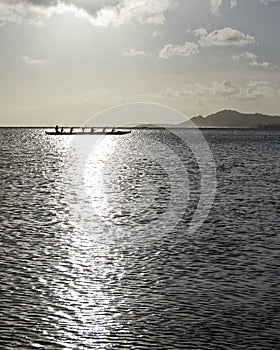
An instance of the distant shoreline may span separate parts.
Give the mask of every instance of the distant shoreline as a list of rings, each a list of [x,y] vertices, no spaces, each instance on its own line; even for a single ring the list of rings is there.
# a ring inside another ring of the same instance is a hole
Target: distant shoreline
[[[194,124],[194,128],[205,129],[271,129],[276,130],[280,129],[280,116],[272,116],[259,113],[249,114],[242,113],[235,110],[224,109],[216,113],[205,116],[200,115],[198,116],[194,116],[188,119],[186,115],[186,120],[180,123],[176,124],[163,123],[163,124],[144,123],[133,126],[108,126],[110,125],[102,126],[92,126],[94,125],[87,126],[59,125],[60,128],[69,129],[73,127],[74,129],[87,128],[104,129],[102,128],[120,130],[118,129],[141,130],[166,129],[190,129]],[[12,126],[2,125],[0,128],[12,128],[47,129],[54,129],[55,125],[47,126],[28,126],[18,125]]]

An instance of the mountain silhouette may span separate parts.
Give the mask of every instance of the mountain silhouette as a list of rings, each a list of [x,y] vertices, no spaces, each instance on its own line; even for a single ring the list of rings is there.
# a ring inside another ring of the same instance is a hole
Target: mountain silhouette
[[[199,127],[213,127],[246,128],[267,127],[271,126],[276,128],[280,127],[280,116],[271,116],[257,113],[253,114],[248,114],[237,112],[239,111],[225,109],[216,113],[209,115],[205,117],[201,116],[195,116],[190,120]],[[188,122],[184,122],[178,125],[181,127],[188,126]]]

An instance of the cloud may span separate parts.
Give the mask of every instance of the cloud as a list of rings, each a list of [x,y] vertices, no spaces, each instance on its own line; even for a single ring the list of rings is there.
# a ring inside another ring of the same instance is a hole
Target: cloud
[[[245,83],[239,83],[232,80],[226,80],[224,81],[214,81],[209,84],[189,83],[185,84],[178,88],[168,88],[160,93],[150,94],[150,97],[161,99],[171,98],[178,99],[184,99],[188,97],[195,98],[203,98],[219,100],[239,100],[245,101],[266,99],[280,96],[280,89],[279,85],[273,85],[270,81],[258,80],[250,80]]]
[[[225,98],[231,100],[257,100],[269,98],[280,94],[280,90],[275,88],[269,81],[257,80],[252,80],[248,81],[245,85],[241,85],[231,80],[224,81],[216,81],[212,83],[209,89],[209,94],[215,96],[220,96],[221,98]]]
[[[229,7],[232,8],[236,6],[239,0],[209,0],[209,1],[211,12],[215,14],[219,14],[222,7],[224,5]],[[259,0],[259,3],[263,5],[267,5],[274,2],[279,2],[280,0]]]
[[[133,49],[131,49],[131,50],[123,52],[122,54],[123,56],[138,57],[142,57],[147,56],[147,53],[144,51],[140,51]]]
[[[17,24],[26,23],[38,25],[43,25],[49,17],[55,14],[70,13],[76,17],[86,20],[94,26],[120,26],[126,24],[146,24],[161,25],[166,22],[166,13],[175,6],[176,0],[82,0],[0,0],[0,25],[4,25],[8,23],[13,23]],[[238,0],[208,0],[212,13],[219,14],[222,7],[233,7],[237,5]],[[260,4],[266,5],[273,3],[279,2],[280,0],[259,0]]]
[[[58,4],[59,2],[59,0],[1,0],[1,3],[10,4],[23,4],[23,2],[26,6],[33,5],[45,7],[53,6]]]
[[[25,64],[30,65],[34,65],[41,66],[46,64],[47,63],[47,59],[38,58],[34,58],[27,56],[22,56],[22,59]]]
[[[37,25],[43,25],[44,20],[47,18],[47,14],[46,9],[40,6],[32,5],[33,4],[28,5],[28,4],[22,1],[17,1],[13,2],[9,1],[0,1],[0,25],[4,26],[8,23],[12,23],[17,24],[27,23]]]
[[[184,57],[199,53],[199,47],[224,46],[245,46],[256,42],[254,37],[243,33],[238,30],[227,27],[221,29],[215,30],[209,33],[205,28],[199,28],[192,31],[193,35],[199,38],[197,42],[185,42],[185,44],[179,45],[168,44],[163,47],[159,53],[159,58],[168,59],[174,56],[179,56]],[[187,35],[190,31],[186,31]]]
[[[152,34],[153,37],[157,37],[160,36],[160,32],[158,30],[154,30]]]
[[[96,25],[96,21],[94,17],[89,13],[87,9],[81,6],[84,1],[76,1],[66,0],[62,1],[48,0],[43,1],[43,0],[36,1],[34,0],[0,0],[0,25],[6,25],[7,23],[24,24],[28,24],[40,26],[44,25],[46,21],[54,15],[71,14],[78,19],[82,19],[86,20],[93,25]],[[74,3],[77,2],[77,5]]]
[[[223,0],[210,0],[210,8],[213,13],[218,14],[221,6],[222,6],[223,2]]]
[[[210,2],[210,6],[211,12],[215,14],[219,14],[220,12],[221,7],[225,4],[226,4],[231,8],[235,7],[237,4],[237,0],[209,0]]]
[[[217,93],[215,94],[226,97],[227,99],[244,100],[255,100],[264,99],[280,95],[280,90],[275,88],[269,81],[257,80],[251,80],[244,86],[239,86],[238,84],[234,83],[230,80],[231,81],[218,82],[214,82],[212,85],[213,93]]]
[[[272,2],[279,2],[280,0],[259,0],[261,4],[262,4],[266,5]]]
[[[92,17],[83,9],[78,7],[71,3],[67,4],[66,2],[54,1],[48,0],[50,1],[12,0],[0,0],[0,24],[5,25],[8,23],[21,24],[25,24],[25,23],[39,26],[43,26],[47,20],[55,14],[60,14],[69,13],[73,15],[77,18],[82,18],[87,20],[90,22],[92,21]]]
[[[208,33],[206,29],[204,28],[199,28],[197,29],[192,31],[195,36],[199,37],[203,37],[207,36]]]
[[[250,34],[245,34],[238,30],[234,29],[230,27],[225,27],[225,28],[212,31],[206,35],[201,28],[193,34],[200,35],[199,45],[203,46],[245,46],[256,42],[254,37],[249,35]]]
[[[178,56],[185,57],[195,54],[197,54],[199,51],[198,45],[192,42],[185,42],[185,44],[181,45],[177,45],[169,44],[165,45],[159,53],[159,58],[166,59],[168,59],[174,56]]]
[[[249,65],[253,66],[266,67],[275,68],[277,67],[273,67],[269,62],[263,61],[264,62],[259,61],[259,60],[256,54],[250,52],[246,52],[238,55],[233,55],[232,57],[234,61],[245,60],[249,63]]]
[[[125,24],[151,24],[158,25],[163,24],[166,20],[166,12],[174,6],[173,0],[110,0],[99,1],[99,7],[95,1],[94,3],[84,0],[66,0],[62,1],[54,0],[0,0],[0,23],[4,25],[9,22],[18,24],[27,23],[41,25],[49,18],[55,14],[72,13],[75,17],[84,19],[94,26],[110,26],[108,25],[119,26]]]
[[[104,8],[98,11],[94,19],[97,25],[106,25],[111,24],[117,26],[128,23],[152,24],[159,25],[164,23],[166,19],[165,13],[171,8],[173,4],[173,0],[123,0],[115,6],[111,7]]]

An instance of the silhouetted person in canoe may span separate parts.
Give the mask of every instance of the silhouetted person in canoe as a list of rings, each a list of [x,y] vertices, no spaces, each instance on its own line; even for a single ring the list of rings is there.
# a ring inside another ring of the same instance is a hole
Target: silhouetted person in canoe
[[[59,128],[57,124],[55,127],[55,131],[58,135],[59,131]]]
[[[71,127],[70,130],[70,134],[74,133],[73,132],[73,127]]]
[[[65,128],[61,127],[61,134],[64,133],[64,129]]]

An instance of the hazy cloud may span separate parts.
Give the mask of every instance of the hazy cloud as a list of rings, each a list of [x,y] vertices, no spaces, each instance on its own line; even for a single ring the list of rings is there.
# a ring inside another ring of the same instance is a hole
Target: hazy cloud
[[[273,66],[268,62],[259,60],[256,54],[250,52],[246,52],[238,55],[234,55],[232,56],[233,60],[237,61],[242,60],[242,59],[247,61],[251,66],[268,67],[273,68]]]
[[[4,25],[8,23],[22,24],[27,23],[29,24],[43,26],[47,19],[48,19],[55,14],[60,14],[69,13],[73,15],[77,18],[82,18],[88,21],[93,24],[92,18],[83,8],[79,8],[71,3],[68,4],[64,2],[50,1],[20,1],[16,0],[12,1],[4,0],[6,1],[0,0],[0,24]]]
[[[271,2],[279,2],[280,0],[259,0],[261,4],[267,5],[268,4]]]
[[[122,54],[123,56],[138,57],[142,57],[147,56],[147,53],[144,51],[132,49],[131,50],[123,52]]]
[[[237,0],[209,0],[210,2],[210,6],[211,12],[215,14],[219,14],[220,12],[220,10],[223,5],[227,5],[231,8],[235,7],[237,4]]]
[[[226,6],[230,8],[232,8],[236,6],[239,0],[209,0],[210,8],[212,13],[217,14],[219,14],[222,7],[222,6]],[[279,2],[280,0],[259,0],[259,3],[264,5],[268,5],[270,3],[275,2]]]
[[[20,24],[27,22],[33,24],[42,24],[45,20],[49,18],[54,14],[72,13],[75,17],[85,19],[95,26],[104,26],[111,25],[118,26],[129,23],[129,24],[136,23],[145,24],[147,23],[156,25],[163,24],[166,19],[166,13],[173,5],[173,0],[122,0],[100,1],[94,0],[91,2],[84,0],[66,0],[62,1],[50,0],[0,0],[0,23],[3,25],[9,22]]]
[[[231,80],[226,81],[216,81],[211,84],[209,91],[210,95],[218,96],[232,100],[256,100],[268,98],[275,96],[280,93],[280,90],[275,88],[269,81],[257,80],[252,80],[248,81],[245,85],[236,83]]]
[[[193,34],[196,36],[201,37],[205,37],[208,33],[206,29],[204,28],[199,28],[195,30],[193,30]]]
[[[255,37],[243,33],[238,30],[226,27],[222,29],[215,30],[209,33],[205,28],[199,28],[192,31],[193,35],[199,38],[197,42],[186,42],[182,45],[178,45],[168,44],[163,47],[159,53],[159,58],[168,59],[174,56],[180,56],[184,57],[199,53],[199,47],[224,46],[245,46],[249,44],[255,43]],[[253,59],[251,56],[251,63],[257,65],[258,61]],[[188,34],[191,30],[187,30],[186,33]]]
[[[268,98],[275,96],[280,94],[279,88],[272,86],[271,82],[262,80],[250,80],[245,86],[235,83],[231,80],[227,81],[221,82],[214,82],[212,85],[212,93],[218,95],[223,96],[229,99],[242,100],[256,100]]]
[[[200,35],[199,45],[204,46],[245,46],[249,44],[255,43],[255,38],[249,34],[245,34],[238,30],[234,29],[230,27],[225,27],[225,28],[212,31],[206,35],[204,31],[204,34],[201,28],[198,33],[197,31],[195,35]]]
[[[144,24],[146,23],[158,25],[164,23],[166,19],[165,15],[166,11],[172,7],[173,1],[171,0],[124,0],[115,6],[104,8],[97,12],[96,16],[94,18],[96,25],[107,25],[111,24],[117,26],[127,23],[137,23]]]
[[[198,45],[192,42],[185,42],[185,44],[181,45],[177,45],[169,44],[165,45],[159,53],[159,58],[166,59],[168,59],[174,56],[178,56],[185,57],[195,54],[197,54],[199,51]]]
[[[274,86],[271,82],[262,80],[251,80],[244,84],[241,84],[232,80],[227,80],[223,81],[214,81],[209,84],[189,83],[177,88],[169,88],[159,93],[151,95],[151,97],[164,99],[166,98],[183,99],[187,97],[206,98],[224,100],[222,99],[233,100],[258,100],[280,96],[280,90],[279,86]]]
[[[46,19],[46,9],[40,6],[30,5],[22,1],[17,1],[13,2],[9,1],[0,1],[0,25],[5,25],[8,23],[14,23],[16,24],[27,23],[39,25],[42,25],[44,20]]]
[[[22,59],[25,64],[30,65],[37,65],[41,66],[46,64],[47,63],[47,59],[38,58],[34,58],[27,56],[22,56]]]
[[[59,0],[1,0],[0,2],[6,4],[23,4],[23,2],[26,6],[30,5],[33,5],[47,7],[57,5],[59,2]]]
[[[210,7],[212,12],[216,14],[219,13],[220,8],[222,5],[223,4],[223,0],[210,0]]]
[[[50,17],[54,14],[65,13],[71,13],[78,18],[83,18],[95,26],[106,26],[110,25],[119,26],[127,23],[132,24],[138,23],[141,24],[150,24],[159,25],[165,23],[168,10],[174,7],[176,0],[0,0],[0,25],[4,25],[9,22],[18,24],[23,23],[28,23],[41,25]],[[220,13],[222,7],[229,8],[235,7],[239,0],[207,0],[210,6],[211,11],[216,14]],[[266,5],[273,3],[279,2],[280,0],[259,0],[260,4]]]

